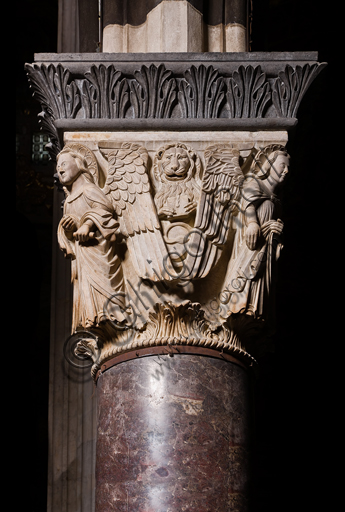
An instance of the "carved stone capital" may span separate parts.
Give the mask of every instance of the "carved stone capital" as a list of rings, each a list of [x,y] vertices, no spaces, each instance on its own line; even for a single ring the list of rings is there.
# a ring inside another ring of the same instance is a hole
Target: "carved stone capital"
[[[95,379],[105,363],[123,354],[152,347],[194,347],[230,354],[250,365],[265,347],[274,327],[275,278],[279,256],[283,246],[283,223],[279,193],[289,172],[289,156],[286,150],[289,129],[296,124],[298,107],[310,84],[326,64],[317,62],[317,54],[308,53],[167,54],[86,54],[80,55],[38,54],[35,63],[26,65],[30,85],[42,106],[41,121],[51,137],[51,153],[57,164],[57,176],[65,194],[62,217],[58,227],[58,245],[71,262],[73,291],[72,333],[81,334],[75,350],[80,357],[88,356],[93,360],[92,374]]]
[[[200,132],[164,132],[108,132],[65,132],[65,146],[57,158],[57,174],[65,191],[64,211],[58,229],[58,239],[61,250],[71,260],[74,295],[72,330],[79,339],[74,352],[81,357],[88,356],[93,360],[92,374],[95,378],[109,360],[130,352],[155,347],[174,347],[177,351],[196,347],[230,354],[249,366],[266,346],[266,340],[274,327],[274,282],[277,263],[282,245],[283,222],[280,217],[279,191],[288,171],[289,157],[286,152],[287,132],[221,132]]]

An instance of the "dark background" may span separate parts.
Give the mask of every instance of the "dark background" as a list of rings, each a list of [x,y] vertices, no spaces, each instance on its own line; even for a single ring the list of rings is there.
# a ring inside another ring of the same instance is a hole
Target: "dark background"
[[[275,336],[276,351],[261,358],[259,372],[255,385],[255,428],[253,512],[336,510],[338,505],[332,500],[337,485],[333,478],[332,467],[339,456],[339,443],[334,403],[339,389],[337,361],[340,357],[341,336],[335,327],[338,317],[341,270],[340,230],[336,229],[339,208],[341,204],[339,175],[343,170],[334,161],[342,162],[341,132],[343,126],[336,119],[335,101],[341,104],[340,96],[336,96],[336,64],[339,82],[339,43],[333,21],[337,15],[334,3],[331,19],[327,4],[306,0],[254,0],[251,51],[319,51],[319,62],[326,61],[328,65],[317,78],[304,97],[298,113],[299,124],[290,135],[288,147],[291,157],[290,171],[284,192],[285,245],[280,258],[277,300],[277,332]],[[26,512],[46,511],[50,296],[52,227],[53,181],[54,167],[52,163],[34,164],[31,159],[32,134],[39,131],[37,116],[41,107],[31,96],[24,70],[24,62],[34,62],[34,52],[57,52],[58,0],[16,0],[16,23],[17,53],[15,61],[16,79],[16,213],[20,236],[17,243],[17,270],[22,309],[20,316],[21,347],[20,352],[23,361],[22,378],[25,382],[23,400],[30,409],[24,422],[18,447],[20,456],[28,450],[23,469],[28,490],[25,496]]]

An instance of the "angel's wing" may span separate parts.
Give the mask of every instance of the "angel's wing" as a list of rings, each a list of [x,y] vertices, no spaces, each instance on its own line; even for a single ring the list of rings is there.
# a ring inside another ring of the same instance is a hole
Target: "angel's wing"
[[[194,227],[187,246],[188,257],[185,264],[190,273],[188,277],[192,279],[206,276],[214,265],[218,262],[227,239],[229,233],[231,214],[237,208],[240,192],[240,187],[243,177],[239,161],[239,151],[226,144],[219,144],[208,147],[205,152],[206,168],[203,178],[202,189]]]
[[[148,154],[145,148],[133,143],[123,143],[120,148],[106,150],[100,146],[101,153],[107,158],[109,165],[107,177],[103,191],[110,198],[118,217],[121,232],[125,236],[128,250],[134,267],[138,275],[142,278],[156,281],[177,279],[176,275],[164,242],[158,217],[151,193],[151,187],[148,175]]]

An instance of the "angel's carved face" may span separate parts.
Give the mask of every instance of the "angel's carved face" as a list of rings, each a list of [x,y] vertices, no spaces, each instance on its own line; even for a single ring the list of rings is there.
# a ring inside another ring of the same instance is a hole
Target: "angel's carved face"
[[[272,166],[272,170],[271,172],[272,176],[277,182],[281,183],[285,178],[288,172],[289,164],[289,158],[288,156],[283,154],[279,154],[276,159]]]
[[[180,147],[171,147],[166,150],[162,156],[161,161],[161,167],[167,179],[173,181],[178,180],[182,180],[186,177],[191,164],[190,159],[188,152],[184,149]]]
[[[80,174],[82,170],[80,170],[74,157],[68,153],[61,153],[57,160],[57,173],[61,184],[67,186],[71,185]]]

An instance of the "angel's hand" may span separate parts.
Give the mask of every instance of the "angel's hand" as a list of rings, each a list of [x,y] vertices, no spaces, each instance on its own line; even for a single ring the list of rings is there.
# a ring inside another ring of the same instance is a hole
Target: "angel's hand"
[[[73,235],[76,240],[80,242],[85,242],[89,240],[89,238],[92,238],[93,236],[93,232],[91,235],[90,229],[91,229],[89,225],[85,223],[76,231],[75,231]]]
[[[248,226],[246,230],[246,243],[249,249],[254,250],[256,246],[258,238],[260,234],[260,228],[258,224],[254,222],[251,222]]]
[[[61,220],[61,225],[65,231],[71,232],[76,231],[78,227],[76,222],[74,218],[73,217],[69,215],[65,215]]]
[[[262,227],[262,234],[264,235],[265,239],[271,232],[277,234],[277,235],[281,235],[283,230],[284,224],[280,219],[276,219],[278,220],[272,220],[265,223]]]
[[[161,209],[160,209],[158,214],[160,218],[161,217],[165,217],[170,218],[168,217],[173,217],[173,216],[175,212],[172,210],[168,208],[163,208]]]
[[[197,206],[197,204],[196,202],[192,202],[187,204],[184,206],[184,209],[186,213],[190,213],[196,210]]]
[[[281,235],[281,234],[283,230],[284,224],[279,218],[278,220],[273,223],[272,223],[271,227],[271,231],[279,235]]]

